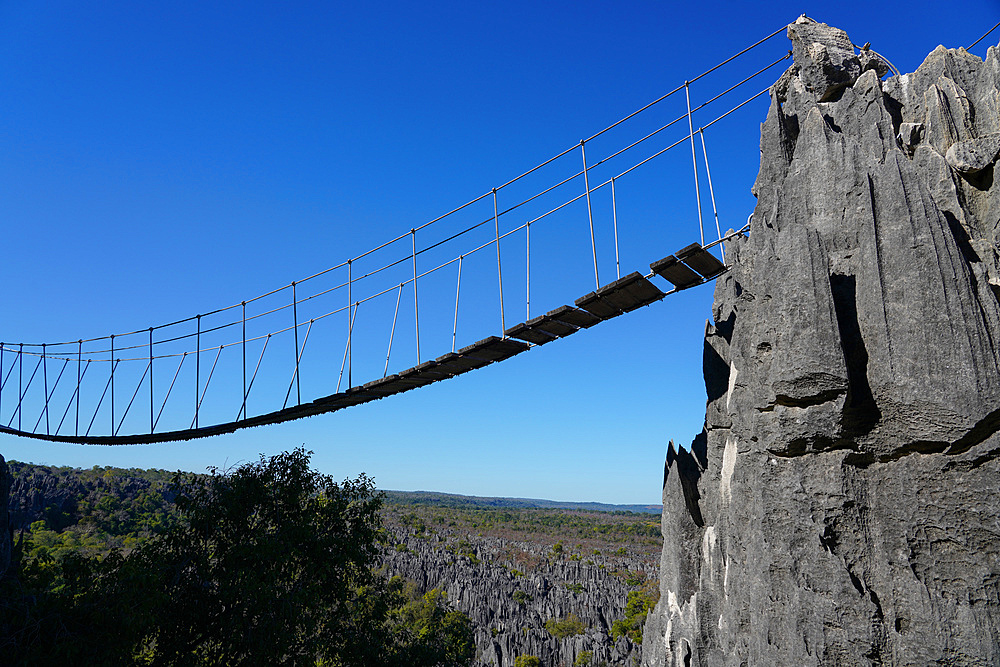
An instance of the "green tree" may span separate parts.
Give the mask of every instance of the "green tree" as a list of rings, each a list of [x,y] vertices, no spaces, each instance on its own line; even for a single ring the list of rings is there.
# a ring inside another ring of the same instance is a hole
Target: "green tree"
[[[389,663],[400,666],[423,665],[438,667],[463,667],[470,664],[475,657],[474,631],[467,615],[447,607],[447,594],[439,589],[433,589],[421,596],[416,591],[416,586],[397,577],[393,577],[388,586],[397,597],[397,604],[406,600],[391,613],[392,624],[390,657]]]
[[[541,667],[541,662],[538,657],[531,655],[522,655],[516,657],[514,663],[514,667]]]
[[[545,627],[548,632],[556,638],[561,640],[571,636],[582,634],[586,631],[586,626],[580,618],[575,614],[570,612],[566,617],[560,620],[554,619],[548,619],[545,623]]]
[[[126,554],[113,550],[103,560],[68,554],[55,564],[45,553],[24,565],[22,583],[27,592],[40,594],[31,611],[32,623],[16,628],[19,645],[6,654],[22,664],[55,664],[241,665],[245,664],[314,665],[318,661],[337,667],[384,664],[390,596],[371,570],[376,561],[381,497],[365,475],[339,484],[330,477],[310,470],[308,453],[299,449],[222,473],[214,469],[208,476],[176,474],[174,482],[180,519],[163,533]]]
[[[655,587],[655,582],[647,582],[641,590],[628,592],[624,619],[620,619],[613,622],[611,632],[613,638],[617,639],[623,636],[638,644],[642,643],[643,630],[648,612],[653,608],[658,600],[658,591]]]

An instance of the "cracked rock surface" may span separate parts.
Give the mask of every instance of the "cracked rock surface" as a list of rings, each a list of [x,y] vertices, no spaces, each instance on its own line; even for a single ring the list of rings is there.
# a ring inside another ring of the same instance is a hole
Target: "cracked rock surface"
[[[11,532],[8,509],[6,501],[9,495],[11,484],[11,479],[8,467],[3,457],[0,455],[0,581],[4,578],[11,564],[12,549]]]
[[[705,430],[688,449],[669,448],[665,470],[660,602],[647,620],[642,654],[645,666],[862,665],[1000,665],[1000,238],[1000,190],[994,175],[1000,142],[1000,48],[990,48],[985,61],[964,51],[937,47],[914,73],[882,80],[883,70],[855,51],[846,33],[803,17],[787,29],[796,62],[771,89],[771,105],[761,134],[761,168],[754,189],[758,199],[748,238],[735,238],[725,253],[733,269],[717,281],[713,317],[705,335],[704,362],[708,401]]]

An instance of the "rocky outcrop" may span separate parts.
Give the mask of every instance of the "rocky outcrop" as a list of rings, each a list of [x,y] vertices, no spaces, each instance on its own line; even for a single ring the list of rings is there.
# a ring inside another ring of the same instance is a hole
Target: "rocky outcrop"
[[[993,180],[1000,140],[1000,49],[990,48],[985,62],[961,49],[936,48],[913,74],[881,80],[886,70],[876,59],[855,51],[846,33],[803,18],[787,28],[796,62],[771,89],[771,106],[761,130],[761,170],[754,187],[758,201],[747,238],[735,238],[726,252],[732,270],[717,282],[713,318],[705,334],[704,361],[708,401],[705,429],[688,450],[669,449],[665,471],[660,603],[646,622],[643,665],[739,666],[770,665],[1000,665],[1000,302],[1000,188]]]
[[[614,641],[609,637],[613,622],[624,618],[628,592],[632,589],[621,576],[625,571],[641,572],[653,578],[656,568],[627,556],[598,556],[577,560],[551,557],[551,548],[539,544],[489,537],[478,537],[444,529],[436,533],[414,535],[409,530],[395,528],[391,532],[392,542],[401,546],[384,551],[384,570],[415,582],[420,590],[442,589],[446,593],[450,605],[468,615],[474,628],[477,650],[476,666],[513,667],[516,656],[533,654],[549,667],[572,666],[582,651],[591,651],[594,665],[637,665],[640,648],[624,637]],[[586,625],[585,633],[559,640],[545,630],[545,621],[564,618],[572,612]],[[456,551],[454,545],[459,539],[468,544],[465,555]]]
[[[11,479],[8,467],[2,455],[0,455],[0,581],[5,577],[11,564],[12,550],[11,530],[9,525],[8,500],[11,484]]]
[[[6,504],[11,531],[28,530],[33,522],[45,519],[50,529],[60,530],[79,520],[79,504],[97,503],[102,496],[111,496],[116,502],[127,506],[137,502],[152,489],[165,506],[173,501],[175,495],[166,482],[172,475],[164,471],[149,471],[102,468],[82,470],[34,465],[12,461],[9,465],[10,493]],[[150,476],[161,479],[150,480]]]

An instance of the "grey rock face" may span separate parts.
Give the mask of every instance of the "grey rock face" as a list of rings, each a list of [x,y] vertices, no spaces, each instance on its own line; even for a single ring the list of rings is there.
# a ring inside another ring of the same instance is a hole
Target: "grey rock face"
[[[1000,133],[994,133],[984,137],[962,141],[958,141],[951,145],[946,154],[946,160],[953,169],[964,175],[973,175],[977,174],[993,164],[1000,153]]]
[[[476,667],[512,667],[519,655],[535,655],[545,665],[570,667],[582,651],[591,651],[595,663],[630,667],[639,663],[640,647],[626,638],[612,640],[609,635],[613,621],[624,618],[629,586],[613,572],[644,571],[652,579],[655,575],[655,566],[630,556],[598,556],[585,560],[552,560],[547,557],[549,549],[538,544],[487,537],[478,537],[443,529],[433,535],[417,536],[398,528],[391,531],[392,541],[407,548],[401,551],[389,547],[383,553],[383,564],[387,573],[396,574],[416,583],[422,591],[439,588],[446,592],[450,605],[468,615],[474,628],[477,651]],[[575,613],[587,628],[586,633],[559,640],[543,629],[547,619],[563,619],[569,613]],[[447,550],[448,541],[459,538],[470,541],[479,561]],[[512,552],[536,562],[531,569],[511,558]]]
[[[669,448],[665,471],[660,603],[647,621],[643,647],[644,666],[856,665],[1000,665],[1000,285],[1000,187],[993,182],[1000,120],[1000,49],[990,48],[985,62],[961,50],[935,49],[915,73],[881,81],[877,69],[864,70],[842,32],[803,18],[788,28],[796,62],[771,90],[771,107],[761,133],[761,170],[753,189],[758,198],[749,237],[735,239],[725,253],[733,269],[717,281],[713,317],[705,335],[706,426],[688,451]]]
[[[9,526],[8,501],[11,484],[11,478],[4,458],[0,454],[0,580],[6,575],[11,563],[11,531]]]

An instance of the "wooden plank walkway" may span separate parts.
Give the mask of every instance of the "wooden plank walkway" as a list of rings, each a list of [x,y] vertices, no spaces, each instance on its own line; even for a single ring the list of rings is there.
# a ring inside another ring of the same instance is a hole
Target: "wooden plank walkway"
[[[503,337],[493,336],[394,374],[316,400],[240,421],[211,426],[158,433],[121,436],[62,436],[31,433],[0,426],[0,432],[56,442],[109,445],[144,444],[186,440],[230,433],[239,429],[274,424],[333,411],[377,400],[450,378],[509,358],[533,348],[661,300],[669,294],[708,282],[726,271],[727,267],[696,242],[652,264],[649,277],[635,272],[607,284],[575,300],[574,305],[563,305],[544,314],[508,328]],[[674,287],[664,293],[648,279],[655,274],[671,283]]]

